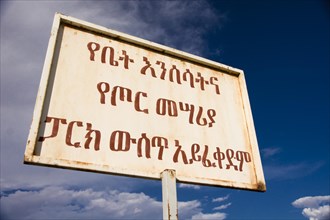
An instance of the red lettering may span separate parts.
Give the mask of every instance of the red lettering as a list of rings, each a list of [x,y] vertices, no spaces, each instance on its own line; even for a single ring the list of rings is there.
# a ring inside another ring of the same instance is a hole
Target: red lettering
[[[117,104],[117,98],[118,100],[117,93],[119,96],[119,100],[123,101],[132,102],[132,91],[129,89],[124,87],[118,86],[116,86],[112,89],[111,94],[111,105],[116,106]],[[143,112],[146,114],[150,113],[148,112],[150,111],[146,108],[142,109],[141,106],[140,101],[141,103],[141,97],[143,97],[147,98],[147,93],[138,91],[135,95],[134,103],[134,107],[137,112]],[[101,104],[105,104],[106,100],[106,93],[109,93],[110,89],[110,85],[105,82],[101,82],[97,84],[97,89],[100,94],[100,102]]]
[[[249,153],[248,152],[238,151],[236,153],[236,157],[237,161],[241,162],[240,163],[239,166],[239,171],[242,171],[243,167],[244,160],[246,162],[251,162],[251,158]]]
[[[118,66],[118,60],[117,62],[114,58],[114,54],[115,52],[113,48],[111,47],[103,47],[102,51],[101,60],[102,63],[106,63],[106,58],[108,49],[110,51],[109,56],[109,64],[113,66]]]
[[[216,77],[210,77],[208,82],[202,75],[202,73],[198,72],[196,78],[194,75],[188,68],[184,71],[179,69],[176,65],[172,64],[169,70],[169,75],[167,80],[171,82],[175,82],[178,84],[182,84],[182,80],[188,82],[191,88],[195,88],[195,83],[199,84],[200,90],[204,91],[206,85],[214,86],[215,92],[216,94],[220,94],[220,88],[218,83],[216,83],[220,80]],[[119,61],[123,61],[123,65],[125,69],[129,69],[129,64],[134,63],[134,59],[129,56],[126,50],[122,50],[122,55],[118,57],[118,62],[116,59],[116,52],[114,47],[108,46],[103,46],[101,52],[101,63],[108,63],[112,66],[118,66],[119,62]],[[146,56],[143,56],[143,60],[145,64],[140,70],[141,74],[147,75],[147,71],[153,78],[157,78],[156,72],[154,68]],[[89,57],[91,61],[95,61],[96,52],[101,50],[101,45],[95,42],[90,42],[87,44],[87,48],[89,51]],[[161,71],[159,75],[161,80],[165,80],[167,70],[165,62],[157,60],[155,64],[160,66]],[[181,76],[181,71],[183,72],[182,77]]]
[[[89,149],[91,147],[89,147],[91,143],[92,139],[95,139],[94,140],[94,147],[95,151],[98,151],[100,148],[101,132],[98,130],[92,130],[92,125],[91,123],[87,123],[87,131],[88,131],[85,136],[86,140],[85,145],[85,149]],[[95,137],[94,138],[92,136],[93,133]]]
[[[190,163],[193,163],[193,161],[201,161],[201,157],[200,155],[196,155],[200,150],[200,146],[197,144],[193,144],[191,148],[191,152],[192,158],[190,161]]]
[[[111,98],[111,104],[114,106],[116,106],[116,98],[117,90],[119,90],[119,98],[121,101],[125,101],[125,92],[126,94],[126,99],[128,102],[132,102],[132,91],[130,89],[119,86],[115,86],[112,91]]]
[[[110,139],[110,149],[113,151],[128,151],[130,148],[130,135],[128,132],[122,131],[117,130],[117,131],[112,132]],[[125,140],[125,145],[124,142],[124,138]]]
[[[196,79],[195,78],[196,83],[200,83],[200,87],[202,91],[203,90],[204,92],[205,88],[205,82],[204,78],[199,71],[198,73],[197,71],[197,75],[198,75]]]
[[[100,45],[97,43],[93,42],[89,42],[87,45],[87,47],[90,52],[90,60],[93,61],[95,60],[95,51],[98,51],[100,49]],[[93,48],[94,46],[94,50]]]
[[[129,56],[128,56],[126,51],[124,50],[122,50],[122,52],[123,56],[118,58],[120,59],[118,60],[123,60],[124,62],[124,67],[125,69],[129,69],[129,63],[134,63],[134,60],[129,58]]]
[[[73,121],[68,124],[68,126],[66,136],[66,143],[68,146],[72,146],[77,147],[75,148],[81,147],[79,142],[72,143],[71,139],[72,135],[72,132],[74,124],[77,124],[78,127],[82,127],[83,125],[84,124],[80,121]]]
[[[166,115],[166,114],[170,116],[177,117],[178,115],[177,106],[175,102],[171,100],[161,98],[157,100],[156,107],[156,113],[160,115]]]
[[[209,122],[209,127],[212,127],[213,125],[213,123],[215,123],[214,117],[216,116],[216,111],[213,109],[209,109],[207,112],[207,114],[211,122]]]
[[[189,112],[189,123],[192,124],[193,124],[194,110],[194,105],[190,104],[190,105],[186,103],[179,102],[179,107],[181,111],[185,111]]]
[[[156,77],[155,71],[153,67],[151,67],[151,65],[148,59],[146,58],[148,57],[143,57],[143,60],[146,64],[141,70],[140,72],[142,72],[140,73],[146,75],[146,71],[149,70],[150,73],[155,79]]]
[[[168,140],[165,138],[156,136],[152,138],[152,146],[154,147],[158,146],[159,148],[158,159],[161,160],[162,160],[164,149],[164,148],[168,148]]]
[[[148,114],[148,109],[141,109],[140,104],[140,98],[142,94],[142,97],[147,97],[147,93],[143,92],[137,92],[135,96],[134,105],[136,111],[141,112],[145,112],[143,113]]]
[[[156,64],[160,65],[161,69],[162,69],[162,73],[160,75],[160,79],[164,80],[165,78],[167,68],[166,70],[165,65],[165,63],[160,61],[157,61]]]
[[[210,160],[208,158],[207,160],[208,152],[208,145],[205,145],[205,147],[202,159],[202,163],[204,167],[210,167],[212,165]],[[214,165],[215,167],[215,164]]]
[[[252,160],[250,153],[243,151],[236,151],[232,149],[227,149],[223,153],[218,146],[213,150],[206,144],[202,150],[202,145],[195,143],[190,146],[191,157],[188,161],[187,155],[183,148],[180,144],[179,140],[174,140],[175,151],[172,157],[174,163],[192,164],[195,162],[200,162],[200,165],[204,167],[218,167],[219,169],[223,169],[223,162],[226,166],[226,170],[232,169],[239,172],[242,172],[244,167],[244,163],[250,163]],[[86,123],[86,131],[77,129],[84,127],[84,123],[81,121],[71,121],[67,123],[66,119],[46,116],[45,123],[53,123],[49,125],[53,127],[50,136],[40,137],[38,141],[43,141],[48,138],[56,137],[58,134],[60,124],[67,124],[65,136],[65,144],[80,149],[83,143],[85,149],[89,149],[92,147],[96,151],[100,151],[101,137],[101,131],[92,128],[92,123]],[[157,160],[164,160],[164,151],[169,148],[169,141],[164,137],[158,136],[148,137],[146,133],[141,133],[140,139],[132,138],[128,131],[114,130],[110,136],[109,147],[111,151],[118,152],[126,152],[130,150],[132,144],[136,144],[137,153],[137,157],[144,157],[149,160],[152,156],[152,149],[158,148]],[[73,134],[80,134],[85,131],[85,139],[81,136],[82,140],[75,140]],[[182,104],[181,109],[187,109],[190,107]],[[107,86],[105,84],[101,86],[103,91],[108,89],[103,88]],[[142,111],[139,104],[138,105],[137,110]],[[215,113],[210,112],[210,114],[215,115]],[[139,94],[146,98],[142,93]],[[208,158],[213,156],[213,158]]]
[[[105,104],[105,93],[109,92],[110,90],[110,85],[108,83],[104,82],[101,82],[97,84],[97,88],[100,94],[100,102],[101,104]]]
[[[203,107],[199,106],[199,108],[196,119],[197,124],[201,126],[205,126],[207,123],[206,119],[205,118],[201,118],[202,116],[203,111]],[[202,119],[202,123],[201,121]]]
[[[180,72],[176,67],[176,65],[172,65],[172,67],[169,72],[169,78],[171,82],[174,82],[173,78],[174,72],[176,75],[176,82],[179,84],[181,84],[180,76]]]
[[[142,133],[141,136],[142,137],[138,139],[137,147],[138,151],[137,150],[138,157],[142,157],[142,143],[144,146],[145,150],[145,154],[146,158],[151,158],[150,153],[150,140],[146,135],[146,133]]]
[[[47,137],[39,137],[38,141],[42,142],[47,138],[52,138],[57,136],[59,128],[59,124],[62,123],[62,124],[66,124],[66,119],[52,117],[48,117],[47,115],[45,122],[48,123],[50,123],[53,119],[54,121],[52,129],[51,135]]]
[[[235,170],[238,170],[237,166],[233,164],[232,160],[234,157],[234,151],[231,149],[227,149],[226,151],[226,155],[228,162],[227,166],[226,164],[226,169],[230,169],[231,166],[234,167]]]
[[[194,88],[194,79],[193,75],[188,68],[187,70],[186,68],[186,72],[183,73],[183,80],[186,81],[189,79],[190,84],[191,88]],[[187,76],[188,74],[189,78]]]
[[[220,94],[220,92],[219,85],[215,84],[214,80],[215,81],[217,81],[219,80],[215,77],[210,77],[210,84],[215,86],[216,94]]]
[[[188,162],[186,154],[182,149],[182,146],[180,145],[178,140],[175,140],[175,145],[177,148],[175,153],[173,157],[173,162],[177,163],[180,160],[178,159],[180,154],[184,164],[188,164]]]
[[[222,152],[221,152],[219,147],[217,147],[216,150],[216,152],[214,152],[213,156],[215,160],[217,160],[219,168],[221,169],[223,168],[222,166],[222,162],[225,158],[225,154]]]

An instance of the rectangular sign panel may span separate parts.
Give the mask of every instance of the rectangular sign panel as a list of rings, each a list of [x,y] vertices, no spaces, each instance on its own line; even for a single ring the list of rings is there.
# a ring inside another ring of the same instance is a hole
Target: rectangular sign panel
[[[160,174],[166,169],[172,169],[176,171],[178,181],[261,191],[265,191],[265,184],[243,71],[154,43],[56,13],[50,40],[35,108],[33,120],[25,154],[24,163],[123,175],[160,179]]]

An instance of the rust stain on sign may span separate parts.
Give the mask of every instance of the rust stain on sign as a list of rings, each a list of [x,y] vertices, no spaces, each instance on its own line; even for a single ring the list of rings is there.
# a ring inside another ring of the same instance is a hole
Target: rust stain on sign
[[[25,163],[31,163],[123,175],[160,179],[160,173],[166,169],[175,170],[177,180],[185,182],[230,187],[261,191],[266,189],[243,71],[189,54],[72,18],[57,14],[55,18],[42,76],[32,124],[25,155]]]

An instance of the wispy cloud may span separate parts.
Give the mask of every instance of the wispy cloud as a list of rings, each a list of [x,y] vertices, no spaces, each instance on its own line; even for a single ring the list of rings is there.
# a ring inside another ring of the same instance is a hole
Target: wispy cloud
[[[210,213],[206,214],[204,213],[200,213],[192,218],[193,219],[224,219],[228,216],[227,215],[226,213],[215,212],[217,213]],[[229,196],[230,195],[228,195],[223,197],[213,198],[212,201],[214,203],[220,203],[224,201],[228,200]],[[227,203],[213,208],[213,210],[217,210],[216,211],[227,209],[231,204],[232,203]]]
[[[270,148],[266,148],[261,150],[262,156],[266,159],[267,159],[281,152],[281,148],[275,147],[268,147]]]
[[[229,197],[229,195],[228,195],[224,197],[220,197],[212,199],[212,202],[222,202],[228,199]]]
[[[214,10],[207,1],[142,1],[138,2],[132,1],[137,10],[132,16],[139,18],[140,21],[144,21],[141,25],[141,29],[137,31],[137,34],[163,44],[196,54],[204,54],[206,46],[203,35],[212,28],[213,29],[219,29],[225,22],[226,16]],[[154,13],[156,12],[158,16],[150,16],[150,13]],[[198,14],[198,20],[194,15]]]
[[[188,184],[180,183],[179,186],[179,188],[187,188],[196,189],[200,189],[200,186],[198,185]]]
[[[178,211],[179,219],[191,219],[193,215],[194,215],[201,212],[202,210],[202,205],[200,201],[196,200],[192,200],[190,201],[184,201],[178,202]]]
[[[309,175],[313,173],[322,167],[325,164],[322,162],[317,162],[311,163],[303,162],[301,163],[294,164],[280,165],[276,164],[270,165],[264,165],[263,167],[266,178],[266,179],[271,180],[283,180],[299,178]]]
[[[208,1],[190,1],[186,0],[176,1],[161,1],[148,0],[144,1],[105,1],[97,2],[93,1],[79,2],[78,13],[73,10],[68,12],[73,16],[77,14],[78,18],[82,18],[94,23],[98,24],[121,31],[159,43],[195,54],[201,55],[209,52],[206,42],[204,38],[205,33],[211,30],[220,29],[226,22],[226,15],[215,10]]]
[[[228,203],[214,208],[212,209],[214,210],[223,210],[228,208],[231,204],[232,203]]]
[[[281,156],[282,148],[276,147],[268,147],[270,148],[265,148],[260,151],[262,155],[265,160],[264,162],[263,169],[267,180],[283,180],[294,179],[304,177],[309,175],[320,169],[325,163],[323,161],[311,162],[306,161],[293,163],[284,164],[280,164],[277,160],[272,160],[275,155]]]
[[[297,208],[303,208],[302,214],[311,220],[325,220],[330,219],[330,195],[326,195],[328,196],[313,196],[303,197],[296,200],[292,203],[293,206]]]
[[[228,214],[223,213],[219,213],[217,212],[215,213],[210,213],[212,214],[206,213],[199,213],[195,215],[193,215],[191,219],[194,220],[201,220],[212,219],[221,220],[226,219],[227,215]]]

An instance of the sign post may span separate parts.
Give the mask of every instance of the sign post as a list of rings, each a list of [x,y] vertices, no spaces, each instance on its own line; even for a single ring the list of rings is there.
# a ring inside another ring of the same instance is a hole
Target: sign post
[[[164,170],[161,175],[162,183],[162,190],[163,210],[163,219],[166,220],[178,220],[178,208],[177,203],[176,182],[176,177],[175,170]]]
[[[168,212],[163,213],[171,219],[177,217],[176,191],[175,184],[176,179],[181,182],[259,191],[265,191],[266,188],[248,95],[243,71],[235,68],[161,45],[60,14],[56,14],[52,29],[36,102],[30,131],[24,157],[24,163],[96,172],[162,180],[163,186],[163,197],[168,205]]]

